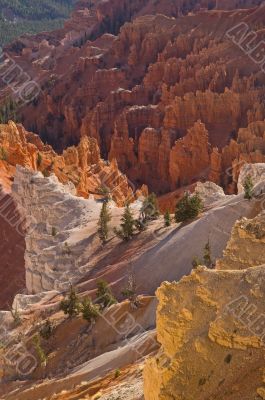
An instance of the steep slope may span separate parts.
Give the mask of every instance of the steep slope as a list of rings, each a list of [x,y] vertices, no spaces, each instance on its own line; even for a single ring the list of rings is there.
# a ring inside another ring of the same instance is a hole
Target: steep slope
[[[203,267],[199,267],[189,276],[176,283],[164,283],[157,291],[159,302],[157,313],[157,322],[158,340],[162,346],[158,357],[148,360],[145,370],[145,399],[183,399],[189,400],[194,399],[238,400],[263,399],[265,392],[264,369],[264,303],[265,255],[264,251],[265,223],[264,211],[252,220],[243,219],[236,223],[230,240],[224,253],[224,258],[218,261],[216,270],[210,271]]]

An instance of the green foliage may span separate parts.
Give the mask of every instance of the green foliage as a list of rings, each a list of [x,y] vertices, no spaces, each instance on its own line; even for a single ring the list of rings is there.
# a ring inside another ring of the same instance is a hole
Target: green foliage
[[[159,215],[159,212],[156,194],[152,193],[144,200],[141,210],[141,215],[143,220],[145,221],[149,221],[157,219]]]
[[[197,217],[199,214],[203,209],[203,204],[201,199],[199,195],[195,193],[194,195],[189,194],[191,193],[186,192],[182,199],[177,203],[176,207],[175,216],[175,220],[178,224],[178,222],[183,222],[191,220]]]
[[[120,226],[120,229],[115,228],[114,231],[117,236],[125,241],[129,241],[133,237],[135,226],[135,222],[130,208],[128,204],[125,208],[125,209],[124,213],[122,217],[122,222]]]
[[[120,376],[121,372],[120,369],[116,369],[114,374],[114,378],[116,379]]]
[[[253,195],[253,191],[254,185],[251,176],[247,176],[245,180],[243,185],[244,187],[244,198],[250,200],[252,199]]]
[[[99,313],[99,309],[98,305],[93,304],[92,300],[89,298],[85,298],[82,302],[81,306],[81,310],[82,314],[84,320],[88,321],[90,323],[94,321],[98,317]]]
[[[52,227],[52,235],[54,238],[57,234],[57,231],[55,227]]]
[[[122,295],[129,300],[132,304],[136,306],[138,305],[137,297],[137,286],[135,276],[131,271],[128,276],[128,280],[127,285],[123,291],[122,290]]]
[[[8,157],[8,154],[6,150],[2,147],[0,147],[0,160],[7,161]]]
[[[203,263],[197,256],[193,258],[192,263],[193,268],[195,269],[199,266],[203,264]]]
[[[210,242],[208,241],[205,246],[204,249],[203,257],[204,263],[204,265],[208,267],[208,268],[212,266],[213,263],[211,253],[211,249]]]
[[[42,338],[46,340],[49,340],[51,337],[53,333],[54,329],[54,327],[49,319],[47,319],[44,324],[40,329],[39,333]]]
[[[18,326],[21,324],[21,317],[19,312],[17,308],[17,306],[14,310],[12,307],[11,311],[11,314],[13,318],[15,325]]]
[[[117,301],[113,295],[110,288],[109,287],[107,282],[103,280],[101,280],[97,282],[97,291],[96,296],[97,298],[96,303],[99,304],[100,308],[103,309],[104,309],[112,305],[117,303]]]
[[[61,301],[60,305],[60,309],[64,312],[64,314],[69,316],[71,318],[78,315],[80,311],[80,303],[79,299],[75,290],[71,285],[69,294],[68,295],[65,299]]]
[[[168,209],[164,215],[164,223],[165,227],[169,227],[171,224],[171,217],[169,212]]]
[[[42,156],[39,152],[37,155],[37,167],[39,168],[41,166],[42,162]]]
[[[15,122],[18,122],[17,110],[18,108],[17,103],[11,98],[10,98],[6,100],[4,104],[1,104],[0,109],[0,123],[3,124],[7,124],[9,120],[11,120]]]
[[[44,351],[41,346],[40,336],[37,333],[33,338],[33,344],[39,359],[41,365],[46,365],[47,359],[46,355]]]
[[[98,235],[102,243],[105,244],[108,238],[109,232],[109,230],[108,225],[111,220],[111,215],[109,211],[107,202],[104,202],[102,206],[98,223]]]
[[[63,26],[64,19],[65,19],[69,16],[75,2],[75,0],[43,0],[39,2],[35,0],[0,0],[0,42],[1,46],[5,45],[24,33],[28,33],[32,34],[44,31],[56,29]]]

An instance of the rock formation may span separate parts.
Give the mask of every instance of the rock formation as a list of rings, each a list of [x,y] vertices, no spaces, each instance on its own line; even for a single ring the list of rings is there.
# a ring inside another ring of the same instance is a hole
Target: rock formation
[[[77,145],[82,135],[97,139],[103,159],[117,159],[119,169],[139,185],[144,183],[161,194],[176,189],[184,182],[190,184],[198,178],[198,174],[224,186],[229,193],[235,191],[239,169],[234,164],[240,157],[248,162],[263,162],[264,142],[260,131],[265,115],[263,103],[264,77],[259,66],[227,37],[227,31],[241,23],[247,23],[250,30],[257,32],[257,41],[262,39],[262,30],[264,26],[264,8],[259,0],[226,2],[211,0],[154,2],[150,0],[140,1],[96,1],[91,4],[87,1],[80,2],[72,18],[63,29],[52,33],[21,38],[6,49],[16,62],[28,71],[36,82],[42,81],[42,94],[21,110],[21,117],[27,128],[37,133],[57,149],[62,150],[73,144]],[[211,147],[208,147],[203,134],[202,153],[183,154],[180,139],[190,144],[190,131],[199,120],[205,125]],[[232,169],[233,178],[226,176],[226,169]],[[179,176],[178,167],[185,171],[184,176]],[[207,151],[210,155],[211,169],[209,165]],[[194,171],[195,164],[199,166],[199,171]]]
[[[265,388],[263,359],[264,355],[264,283],[265,275],[264,236],[265,216],[263,212],[252,220],[244,219],[236,223],[230,240],[224,253],[224,258],[217,262],[217,270],[208,270],[204,267],[200,267],[177,283],[165,283],[156,291],[159,302],[157,313],[157,322],[158,340],[162,346],[158,356],[148,360],[144,370],[145,390],[145,399],[186,399],[186,400],[211,398],[229,400],[264,398]]]

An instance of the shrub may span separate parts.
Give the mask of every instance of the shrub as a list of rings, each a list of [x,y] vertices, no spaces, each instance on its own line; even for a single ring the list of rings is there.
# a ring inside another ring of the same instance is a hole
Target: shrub
[[[98,305],[93,304],[92,300],[89,298],[85,298],[82,302],[81,306],[81,310],[82,314],[84,320],[88,321],[90,323],[94,321],[98,317],[99,313],[99,309]]]
[[[193,258],[192,263],[193,268],[195,269],[199,266],[203,264],[203,263],[197,256]]]
[[[47,319],[44,324],[40,329],[39,333],[42,338],[48,340],[50,339],[53,333],[54,329],[54,328],[52,324],[49,319]]]
[[[197,194],[191,195],[190,193],[186,192],[181,200],[177,203],[176,207],[175,216],[175,221],[178,222],[183,222],[188,221],[197,217],[202,210],[203,208],[203,204],[201,199],[199,195]]]
[[[33,344],[37,354],[40,361],[41,365],[46,365],[47,361],[47,358],[45,353],[41,346],[40,337],[37,333],[33,338]]]
[[[98,235],[102,243],[105,244],[108,238],[109,230],[108,225],[111,220],[111,216],[109,211],[108,209],[108,205],[106,201],[104,201],[100,214],[99,220],[98,223]]]
[[[120,369],[116,369],[115,371],[114,378],[116,379],[120,376],[121,372]]]
[[[122,296],[123,294],[124,298],[128,298],[131,303],[136,306],[138,305],[137,298],[137,286],[135,276],[133,273],[129,273],[128,278],[127,286],[125,288],[122,292]]]
[[[122,222],[120,228],[121,229],[114,229],[114,232],[117,236],[125,241],[129,241],[133,237],[135,225],[135,222],[130,208],[129,205],[126,205],[124,213],[122,217]]]
[[[204,261],[204,265],[208,267],[208,268],[212,266],[213,264],[211,253],[211,249],[210,242],[208,241],[205,246],[204,249],[203,259]]]
[[[42,162],[42,156],[39,152],[37,155],[37,167],[39,168],[41,166]]]
[[[164,215],[164,223],[165,227],[169,227],[171,224],[171,219],[169,211],[167,210],[165,214]]]
[[[13,318],[14,322],[16,326],[20,325],[22,321],[21,322],[21,317],[19,312],[17,308],[17,306],[14,310],[12,307],[11,311],[11,314]]]
[[[244,198],[250,200],[252,199],[253,195],[253,191],[254,185],[251,176],[247,176],[245,180],[243,185],[244,189]]]
[[[71,285],[69,294],[68,295],[66,299],[62,300],[60,304],[60,308],[64,313],[64,314],[69,316],[70,318],[78,315],[80,311],[80,304],[79,299],[75,290]]]
[[[8,157],[8,154],[6,150],[4,149],[6,148],[1,147],[0,150],[0,160],[7,161]]]
[[[101,280],[97,282],[97,294],[96,292],[97,299],[96,301],[98,305],[99,303],[100,308],[103,309],[108,307],[116,303],[117,303],[117,301],[113,295],[110,288],[109,287],[107,282],[103,280]]]
[[[57,231],[55,227],[52,227],[52,235],[54,238],[57,234]]]
[[[155,194],[153,193],[151,193],[144,201],[141,210],[141,214],[143,221],[149,221],[157,219],[159,215],[159,211],[157,202],[157,198]]]

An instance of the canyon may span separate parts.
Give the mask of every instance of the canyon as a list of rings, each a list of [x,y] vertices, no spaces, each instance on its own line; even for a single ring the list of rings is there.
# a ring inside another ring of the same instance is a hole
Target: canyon
[[[219,1],[173,2],[169,0],[162,2],[144,1],[134,3],[124,0],[113,2],[107,1],[81,2],[63,29],[49,33],[22,37],[5,48],[7,54],[41,86],[41,94],[20,110],[20,118],[26,129],[38,133],[42,139],[52,145],[60,152],[70,145],[77,145],[83,136],[95,138],[99,144],[101,155],[104,159],[116,159],[120,170],[137,185],[147,184],[150,190],[162,194],[192,183],[199,179],[210,179],[223,186],[230,193],[235,190],[238,171],[241,160],[260,162],[264,161],[264,147],[260,139],[264,134],[262,123],[265,117],[263,101],[265,79],[260,65],[233,41],[234,36],[239,35],[238,30],[232,31],[240,24],[246,24],[250,33],[255,32],[255,43],[250,44],[254,49],[263,39],[264,8],[260,1]],[[196,145],[204,128],[205,132],[200,151],[185,150],[185,146]],[[183,153],[181,157],[176,156],[181,146]],[[226,169],[232,169],[231,176],[227,176]],[[2,91],[3,101],[8,95]]]
[[[262,0],[80,0],[62,29],[33,35],[25,34],[4,47],[0,63],[0,398],[4,400],[219,400],[265,400],[264,360],[265,194],[265,77],[264,72],[265,8]],[[175,214],[185,199],[199,203],[196,214],[179,222]],[[23,89],[25,73],[39,90],[35,95]]]

